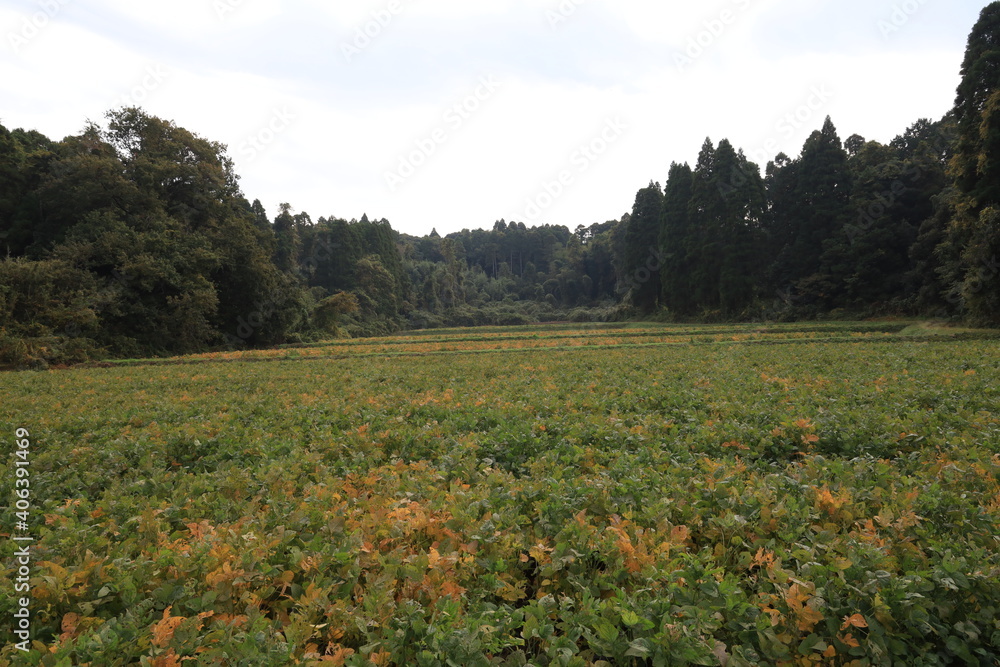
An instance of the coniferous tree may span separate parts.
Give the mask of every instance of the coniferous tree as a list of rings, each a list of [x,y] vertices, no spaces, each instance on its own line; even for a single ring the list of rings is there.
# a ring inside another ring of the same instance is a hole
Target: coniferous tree
[[[665,188],[659,242],[663,263],[661,270],[661,283],[665,305],[674,312],[686,315],[696,311],[690,278],[692,270],[690,255],[693,231],[690,222],[690,205],[694,175],[689,165],[673,163],[670,168]]]
[[[693,299],[698,308],[731,316],[749,307],[754,300],[757,289],[755,284],[761,274],[758,258],[766,211],[766,193],[758,166],[748,161],[743,153],[736,151],[728,140],[722,140],[716,149],[708,139],[703,146],[694,175],[688,212],[690,230],[687,257]]]
[[[688,254],[690,270],[691,297],[700,310],[717,310],[719,306],[718,297],[719,292],[718,271],[721,246],[721,221],[724,216],[723,207],[723,198],[718,186],[720,179],[715,167],[715,147],[711,139],[706,139],[700,152],[694,173],[689,213],[691,232],[689,236]]]
[[[283,202],[279,207],[279,213],[275,218],[273,225],[275,241],[275,248],[273,260],[276,266],[282,271],[288,274],[295,274],[299,267],[299,257],[301,250],[301,240],[295,218],[291,212],[291,205]]]
[[[827,242],[850,222],[851,180],[847,153],[831,120],[828,116],[821,130],[816,131],[806,140],[799,158],[780,167],[769,167],[769,180],[777,186],[770,195],[774,218],[774,246],[777,252],[771,274],[775,286],[796,285],[812,299],[826,299],[831,282],[822,272],[821,261]]]
[[[955,105],[958,141],[951,167],[959,196],[944,245],[951,248],[952,262],[940,268],[952,281],[950,293],[957,295],[971,317],[978,322],[993,324],[1000,322],[1000,192],[1000,45],[1000,2],[993,2],[983,10],[969,38]]]
[[[23,173],[23,164],[24,160],[22,147],[14,139],[8,129],[0,124],[0,250],[5,250],[4,254],[9,253],[14,240],[10,237],[14,229],[14,218],[24,194]],[[20,251],[16,243],[15,252]]]
[[[750,162],[741,151],[736,151],[728,140],[723,140],[716,151],[714,168],[718,188],[723,200],[720,228],[719,304],[724,314],[731,317],[746,309],[753,303],[757,290],[757,284],[762,274],[758,258],[761,247],[766,211],[766,191],[757,165]]]
[[[997,117],[1000,85],[1000,2],[991,2],[982,12],[969,37],[961,72],[961,81],[957,90],[954,112],[957,126],[957,145],[952,165],[952,172],[959,190],[969,197],[972,213],[977,214],[983,209],[1000,201],[1000,181],[997,177],[1000,170],[1000,130]]]
[[[632,303],[642,311],[649,312],[655,308],[659,300],[660,290],[659,263],[657,253],[661,213],[663,205],[663,194],[658,183],[651,183],[637,193],[631,215],[624,229],[622,265],[625,283],[630,290]]]

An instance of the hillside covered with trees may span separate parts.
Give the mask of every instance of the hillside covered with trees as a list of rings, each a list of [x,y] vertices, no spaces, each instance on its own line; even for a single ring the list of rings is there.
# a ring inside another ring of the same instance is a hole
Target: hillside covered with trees
[[[920,119],[886,145],[854,134],[843,140],[831,119],[809,137],[796,158],[781,154],[762,168],[729,142],[706,139],[695,165],[671,163],[663,185],[653,182],[638,191],[630,212],[611,222],[582,221],[575,229],[499,220],[490,228],[416,237],[398,233],[387,220],[317,218],[282,203],[274,219],[244,194],[225,147],[134,107],[109,111],[105,127],[89,123],[79,135],[55,141],[36,131],[0,129],[0,363],[15,364],[65,363],[100,357],[160,355],[442,326],[498,325],[571,319],[581,321],[651,317],[706,321],[795,319],[850,316],[914,315],[961,320],[982,325],[1000,325],[1000,50],[1000,2],[987,6],[970,36],[954,108],[944,119]]]

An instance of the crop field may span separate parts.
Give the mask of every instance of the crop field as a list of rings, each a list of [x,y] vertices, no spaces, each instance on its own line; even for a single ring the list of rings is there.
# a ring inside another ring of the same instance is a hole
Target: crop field
[[[757,325],[563,325],[419,332],[391,338],[351,340],[269,350],[111,363],[98,367],[2,374],[3,557],[0,561],[0,665],[106,666],[255,665],[859,665],[998,665],[1000,653],[1000,333],[935,329],[907,321]],[[30,651],[18,650],[14,631],[21,598],[30,598]],[[25,526],[15,526],[17,490],[29,488]],[[25,590],[14,592],[21,566],[29,568]]]

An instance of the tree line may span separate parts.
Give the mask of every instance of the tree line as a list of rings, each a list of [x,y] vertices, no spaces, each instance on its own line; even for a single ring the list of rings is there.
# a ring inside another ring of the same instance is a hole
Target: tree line
[[[103,356],[150,356],[269,345],[335,336],[384,334],[408,328],[515,324],[559,320],[583,321],[650,317],[711,321],[920,314],[996,326],[1000,321],[1000,86],[1000,2],[986,6],[969,39],[954,109],[940,120],[919,120],[886,145],[854,134],[843,141],[830,118],[808,138],[797,158],[779,154],[762,169],[728,141],[705,141],[695,165],[672,163],[662,186],[654,181],[637,192],[631,211],[619,219],[570,228],[499,220],[491,228],[420,237],[398,233],[387,220],[317,218],[283,203],[272,220],[260,202],[246,199],[225,147],[134,107],[110,111],[104,127],[89,122],[81,133],[56,142],[35,131],[0,127],[0,359],[8,364],[71,362]]]

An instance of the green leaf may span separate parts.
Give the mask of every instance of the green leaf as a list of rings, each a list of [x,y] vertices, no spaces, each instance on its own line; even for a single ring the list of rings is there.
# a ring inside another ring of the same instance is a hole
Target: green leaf
[[[648,640],[642,639],[636,639],[629,644],[630,648],[626,651],[625,656],[630,657],[634,657],[645,658],[650,656],[652,652],[648,645]]]
[[[595,621],[595,629],[600,639],[606,642],[611,643],[617,640],[619,636],[619,630],[615,625],[605,619],[600,619],[600,618]]]
[[[801,642],[798,648],[799,655],[808,655],[813,652],[824,652],[828,647],[827,643],[824,641],[816,634],[811,634]]]
[[[637,614],[630,610],[623,610],[621,614],[622,621],[626,626],[632,627],[639,624],[641,621],[640,617]]]

